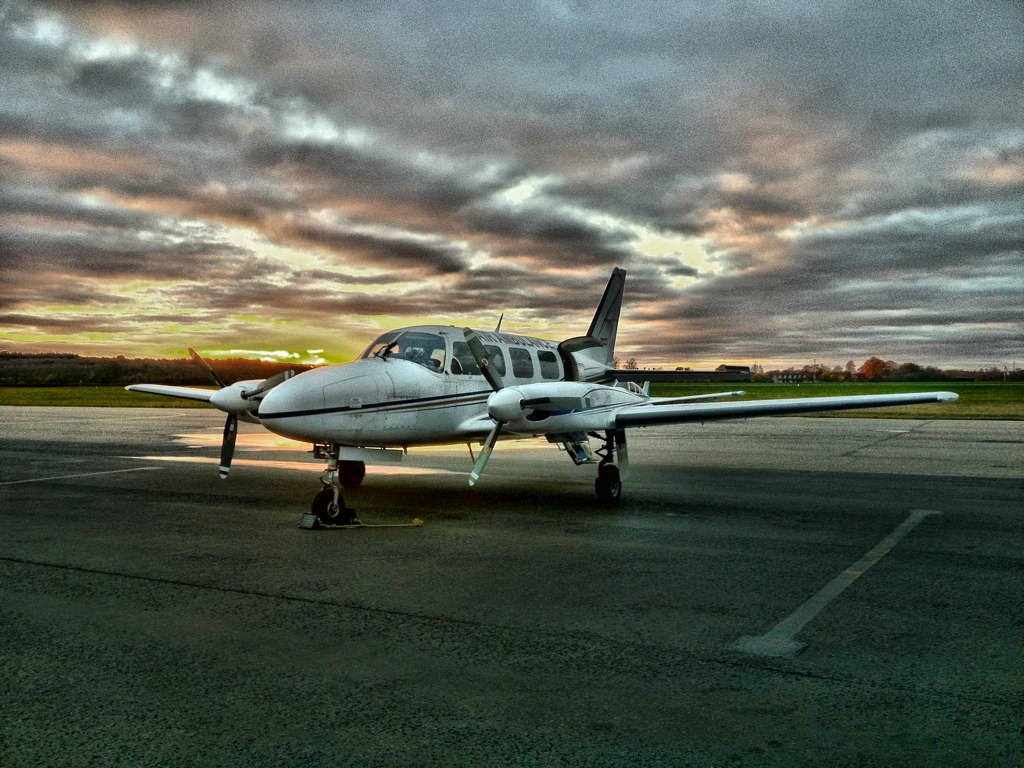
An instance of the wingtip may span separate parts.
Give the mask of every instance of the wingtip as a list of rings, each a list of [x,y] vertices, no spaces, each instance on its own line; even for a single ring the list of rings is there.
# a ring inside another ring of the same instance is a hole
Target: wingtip
[[[949,392],[938,392],[937,397],[938,401],[943,402],[951,402],[955,401],[959,399],[959,395],[957,393]]]

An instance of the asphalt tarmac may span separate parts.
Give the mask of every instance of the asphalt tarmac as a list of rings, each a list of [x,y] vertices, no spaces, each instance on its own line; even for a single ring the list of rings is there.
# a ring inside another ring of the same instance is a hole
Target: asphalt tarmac
[[[424,526],[308,531],[297,526],[318,487],[319,462],[244,425],[230,480],[216,477],[221,417],[203,410],[0,408],[0,766],[762,766],[1013,766],[1022,764],[1024,705],[1024,423],[787,418],[631,431],[631,469],[619,509],[600,509],[593,494],[594,467],[577,467],[550,445],[499,445],[479,486],[469,490],[467,450],[411,453],[399,467],[370,468],[364,486],[346,497],[366,524],[402,526],[419,517]]]

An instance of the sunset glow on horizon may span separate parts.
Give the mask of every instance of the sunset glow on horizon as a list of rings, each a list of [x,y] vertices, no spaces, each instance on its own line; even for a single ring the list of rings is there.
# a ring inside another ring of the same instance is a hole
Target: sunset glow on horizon
[[[584,334],[612,268],[629,271],[617,355],[646,367],[860,363],[871,356],[943,367],[987,367],[1021,359],[1024,312],[1024,105],[1015,97],[1023,84],[1024,12],[1018,4],[962,3],[927,8],[912,5],[744,5],[742,13],[684,2],[637,14],[616,4],[539,3],[528,10],[454,3],[388,7],[249,2],[177,4],[14,2],[0,8],[0,350],[181,358],[190,345],[210,358],[243,356],[317,364],[349,361],[385,329],[427,323],[493,328],[502,312],[506,331],[558,339]]]

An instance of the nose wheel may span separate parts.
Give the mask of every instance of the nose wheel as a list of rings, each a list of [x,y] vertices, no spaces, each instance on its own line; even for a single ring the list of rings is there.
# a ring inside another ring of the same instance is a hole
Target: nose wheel
[[[359,523],[354,510],[347,507],[341,493],[342,487],[357,488],[366,472],[364,462],[339,461],[340,446],[335,445],[316,446],[314,450],[318,457],[327,459],[328,465],[320,479],[323,488],[314,497],[309,515],[303,517],[300,527],[314,527],[313,522],[321,526],[335,526]],[[309,518],[313,519],[307,524]]]
[[[311,511],[320,525],[328,526],[333,525],[348,525],[357,522],[355,510],[346,507],[344,499],[335,488],[329,486],[323,488],[313,499]]]

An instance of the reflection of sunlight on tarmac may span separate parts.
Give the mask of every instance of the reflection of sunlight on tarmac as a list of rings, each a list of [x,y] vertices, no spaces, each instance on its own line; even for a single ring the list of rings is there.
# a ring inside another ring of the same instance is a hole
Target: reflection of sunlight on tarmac
[[[245,459],[235,458],[232,462],[232,468],[240,465],[317,472],[323,472],[324,467],[321,463],[314,461],[303,462]],[[368,473],[375,475],[415,475],[438,474],[467,475],[469,470],[464,472],[441,469],[400,466],[385,464],[369,466]],[[212,457],[186,456],[134,456],[129,458],[145,461],[187,463],[208,464],[213,467],[219,464],[219,459]]]
[[[268,432],[240,433],[236,436],[236,449],[253,450],[282,450],[310,452],[310,444],[292,440]],[[182,434],[175,436],[175,442],[192,448],[215,447],[219,448],[222,441],[222,432],[216,432]]]
[[[278,460],[239,458],[237,452],[284,451],[310,455],[312,451],[310,443],[299,442],[264,431],[237,433],[236,441],[236,454],[231,466],[243,465],[323,473],[326,464],[311,457],[304,461],[282,461]],[[374,475],[414,475],[443,474],[464,475],[469,473],[470,460],[465,442],[460,444],[422,447],[416,447],[411,450],[416,455],[435,453],[466,453],[467,469],[463,471],[396,465],[392,463],[380,463],[368,462],[368,472]],[[180,434],[175,436],[174,440],[177,444],[197,449],[219,449],[223,438],[221,430],[207,432]],[[220,460],[213,456],[136,456],[131,458],[144,461],[194,463],[217,465]],[[500,450],[548,448],[544,444],[531,440],[510,440],[502,442]],[[476,444],[473,451],[479,450]]]
[[[239,433],[236,437],[236,450],[252,451],[267,450],[278,450],[311,453],[311,444],[285,438],[266,431]],[[219,448],[223,438],[221,430],[209,432],[181,434],[175,436],[175,442],[191,448]],[[540,440],[532,438],[501,440],[500,451],[549,449],[548,445]],[[461,443],[432,446],[417,446],[409,449],[416,454],[433,453],[468,453],[467,441]],[[468,441],[474,447],[474,451],[478,450],[480,440]]]

